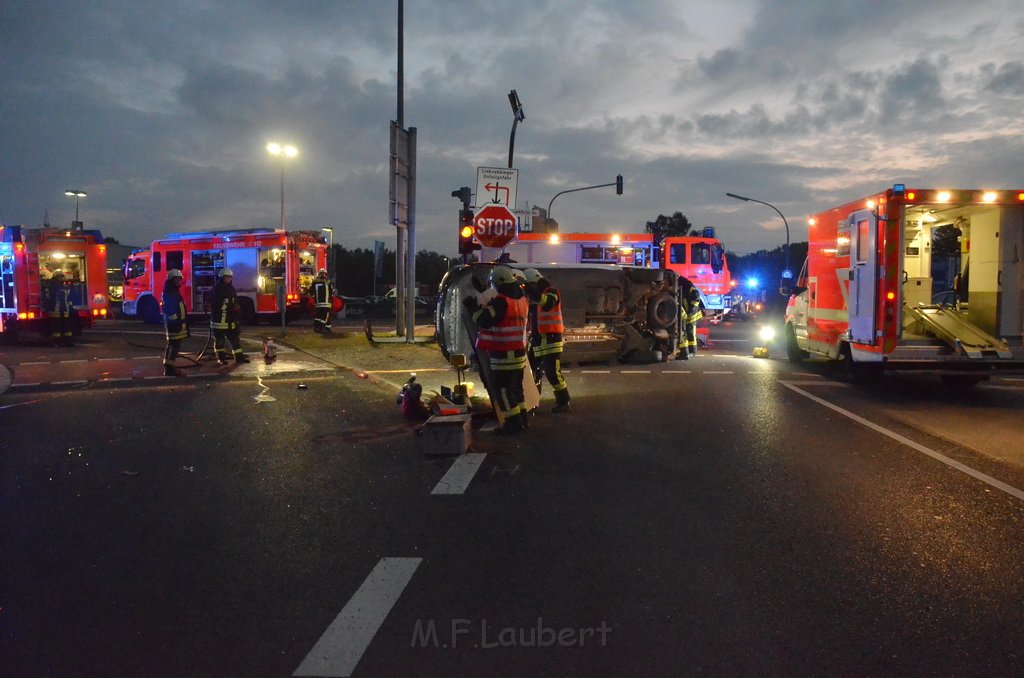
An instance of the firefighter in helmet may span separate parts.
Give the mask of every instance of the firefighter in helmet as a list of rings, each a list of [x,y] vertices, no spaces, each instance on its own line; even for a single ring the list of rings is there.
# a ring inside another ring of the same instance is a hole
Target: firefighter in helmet
[[[50,328],[50,337],[54,346],[73,346],[73,324],[75,312],[74,306],[71,300],[71,281],[66,281],[63,271],[57,270],[52,275],[43,288],[44,295],[43,308],[47,315]]]
[[[181,289],[184,280],[180,269],[172,269],[168,271],[162,295],[162,305],[166,337],[167,343],[163,360],[165,376],[180,376],[180,372],[174,366],[175,360],[179,352],[182,341],[190,336],[187,320],[187,313]]]
[[[492,268],[488,280],[497,293],[487,304],[481,306],[475,296],[468,296],[464,303],[478,329],[475,348],[488,351],[492,382],[487,385],[492,402],[505,421],[497,433],[504,434],[515,434],[524,430],[527,426],[524,402],[523,377],[527,363],[526,336],[528,317],[528,302],[523,288],[512,269],[502,264]]]
[[[230,342],[232,349],[232,355],[237,363],[249,363],[250,359],[243,353],[240,340],[240,308],[236,292],[233,286],[233,272],[227,266],[219,271],[219,278],[213,290],[213,300],[211,314],[211,326],[214,336],[214,347],[219,365],[227,365],[226,343]]]
[[[326,269],[320,269],[314,281],[310,287],[310,292],[315,305],[314,330],[318,333],[330,334],[332,330],[331,320],[333,299],[334,295],[333,286],[328,278],[328,273]]]
[[[676,358],[684,360],[697,354],[697,346],[696,323],[703,318],[703,304],[699,289],[688,280],[680,278],[680,320],[682,325]]]
[[[561,300],[559,291],[553,287],[543,274],[535,268],[529,268],[524,271],[526,293],[529,300],[531,336],[529,351],[529,358],[534,380],[539,390],[544,376],[553,387],[556,404],[552,411],[557,413],[570,412],[570,398],[568,388],[561,373],[561,360],[564,344],[563,340],[564,326],[561,309]]]

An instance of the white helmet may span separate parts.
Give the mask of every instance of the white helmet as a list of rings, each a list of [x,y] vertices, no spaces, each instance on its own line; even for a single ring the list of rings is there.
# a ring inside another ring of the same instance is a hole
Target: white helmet
[[[167,276],[168,280],[179,278],[183,278],[182,272],[178,269],[169,269]]]
[[[233,277],[233,273],[230,268],[225,267],[220,270],[219,274],[219,277],[224,277],[229,276]]]
[[[536,283],[545,276],[541,272],[534,268],[527,268],[523,273],[527,282],[530,283]]]
[[[488,280],[491,285],[497,287],[501,285],[512,283],[516,280],[515,275],[511,268],[503,265],[493,266],[489,274]]]

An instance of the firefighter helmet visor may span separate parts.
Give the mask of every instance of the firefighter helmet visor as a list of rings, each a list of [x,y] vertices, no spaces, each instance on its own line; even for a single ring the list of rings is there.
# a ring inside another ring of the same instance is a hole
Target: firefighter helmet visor
[[[219,275],[221,277],[233,277],[233,274],[230,268],[225,267],[220,270]]]
[[[527,283],[535,283],[544,278],[543,274],[534,268],[529,268],[522,272],[525,277]]]
[[[490,285],[497,287],[501,285],[513,283],[515,280],[515,275],[512,270],[512,269],[506,266],[499,265],[492,268],[489,274],[488,279]]]
[[[182,272],[178,269],[170,269],[168,272],[167,277],[169,280],[174,279],[179,279],[183,278]]]

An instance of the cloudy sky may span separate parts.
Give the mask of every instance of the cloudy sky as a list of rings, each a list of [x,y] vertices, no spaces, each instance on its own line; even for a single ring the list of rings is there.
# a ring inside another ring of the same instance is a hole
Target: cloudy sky
[[[519,203],[546,205],[559,190],[626,179],[624,196],[606,188],[561,196],[552,210],[563,231],[642,232],[644,222],[679,209],[697,226],[716,226],[730,251],[745,253],[784,242],[782,223],[770,208],[726,199],[726,190],[771,202],[788,216],[794,241],[805,239],[807,214],[900,182],[924,187],[1017,188],[1024,186],[1024,25],[1018,0],[813,0],[405,0],[405,126],[418,128],[417,247],[454,253],[458,202],[449,194],[462,185],[475,186],[477,166],[506,167],[512,116],[506,93],[516,88],[527,113],[516,134],[515,165],[520,171]],[[69,187],[89,192],[81,202],[82,221],[127,244],[143,244],[170,231],[278,225],[280,169],[263,148],[269,140],[292,142],[301,150],[286,172],[286,218],[290,227],[334,227],[336,242],[363,248],[380,238],[394,248],[394,228],[388,224],[388,127],[396,116],[397,0],[3,0],[0,4],[0,177],[0,223],[67,224],[74,218],[74,200],[62,194]]]

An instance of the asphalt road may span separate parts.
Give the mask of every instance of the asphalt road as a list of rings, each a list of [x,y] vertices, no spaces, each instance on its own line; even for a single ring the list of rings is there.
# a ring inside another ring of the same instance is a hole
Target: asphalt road
[[[413,427],[400,419],[392,388],[303,354],[282,356],[285,367],[271,374],[248,367],[170,381],[137,371],[124,382],[43,378],[59,370],[96,368],[100,360],[22,366],[34,349],[0,355],[18,380],[37,368],[35,386],[13,386],[0,399],[4,436],[0,448],[0,656],[7,675],[684,675],[819,674],[1008,675],[1020,673],[1024,615],[1024,466],[997,441],[1021,441],[1022,382],[1000,379],[968,393],[950,393],[927,379],[903,379],[872,388],[850,386],[824,367],[750,358],[747,326],[714,331],[712,349],[685,363],[573,366],[566,376],[575,400],[569,416],[539,412],[526,435],[509,440],[476,431],[471,456],[435,459],[421,455]],[[127,369],[148,370],[124,345],[93,338],[85,353],[126,358]]]

